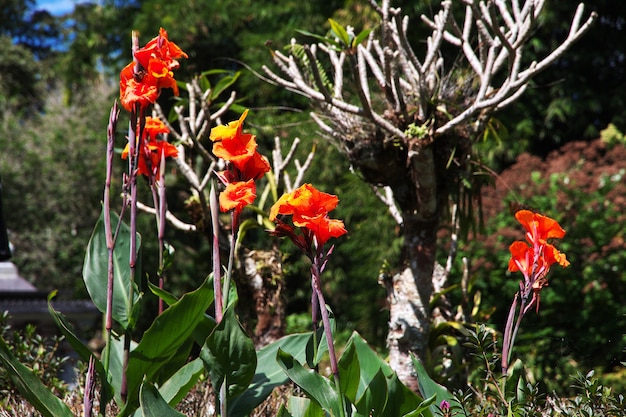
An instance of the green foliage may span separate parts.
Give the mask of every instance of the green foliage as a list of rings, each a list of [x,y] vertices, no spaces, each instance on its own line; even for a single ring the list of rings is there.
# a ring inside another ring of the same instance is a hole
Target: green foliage
[[[621,210],[609,196],[614,187],[622,181],[622,175],[594,179],[598,185],[593,191],[580,189],[577,183],[569,182],[569,175],[575,178],[575,173],[544,177],[535,174],[527,189],[535,191],[523,202],[540,212],[555,217],[568,234],[558,245],[572,264],[566,269],[555,268],[548,276],[549,286],[543,290],[538,314],[529,314],[522,326],[513,356],[523,358],[535,379],[550,390],[565,393],[570,392],[570,382],[565,375],[576,373],[578,367],[599,369],[609,372],[619,365],[618,358],[622,358],[626,342],[622,329],[626,328],[626,316],[620,313],[625,302],[626,277],[623,273],[626,263],[626,255],[619,244],[623,238],[623,220]],[[523,235],[521,231],[511,232],[512,216],[509,212],[502,212],[487,220],[485,235],[494,237],[488,241],[473,238],[460,252],[460,256],[468,256],[472,262],[491,267],[477,270],[476,286],[481,292],[484,306],[497,309],[489,321],[500,330],[506,320],[505,316],[522,276],[503,272],[510,257],[508,246]],[[506,200],[515,198],[513,193]]]
[[[0,338],[0,361],[12,383],[27,400],[45,417],[70,417],[74,415],[64,402],[53,394],[47,386],[42,383],[35,372],[24,365],[13,355],[10,348],[2,338]]]
[[[130,230],[127,224],[122,223],[119,227],[112,256],[113,266],[113,319],[126,329],[135,321],[132,309],[140,297],[137,285],[131,278],[128,266],[130,261]],[[107,291],[109,258],[106,242],[104,211],[96,223],[92,236],[87,246],[83,269],[83,279],[88,292],[95,305],[103,314],[107,310]],[[119,216],[114,214],[110,220],[112,229],[117,231],[120,221]],[[137,233],[137,253],[141,250],[141,237]],[[137,265],[137,275],[141,275],[140,261]],[[132,303],[127,302],[132,293],[133,298]]]
[[[102,132],[108,112],[102,109],[111,105],[111,89],[101,85],[90,92],[91,99],[88,105],[66,107],[60,102],[58,89],[48,96],[43,114],[34,115],[26,120],[14,113],[5,114],[0,124],[0,172],[3,182],[3,199],[5,219],[9,232],[9,238],[15,248],[13,260],[22,275],[40,290],[45,292],[58,288],[71,295],[80,296],[87,295],[80,278],[85,247],[101,209],[104,162],[103,154],[105,145]],[[120,183],[114,180],[113,187],[119,187]]]
[[[614,124],[610,123],[607,127],[600,132],[600,139],[610,147],[612,147],[619,144],[624,145],[626,144],[626,139],[624,135]]]
[[[12,329],[8,323],[10,318],[9,313],[5,311],[0,313],[0,339],[8,352],[3,352],[3,360],[7,361],[4,366],[0,366],[0,392],[6,401],[9,397],[6,392],[14,391],[17,387],[12,380],[10,369],[18,362],[28,364],[29,368],[28,373],[33,375],[24,378],[36,378],[48,387],[55,395],[62,396],[67,392],[68,388],[60,378],[61,368],[68,363],[68,357],[59,355],[58,349],[62,339],[57,337],[45,338],[38,333],[36,327],[31,324],[27,325],[22,329]],[[0,406],[4,407],[9,406],[4,401],[0,401]],[[24,381],[16,381],[20,384]]]
[[[220,387],[225,384],[227,394],[226,399],[229,403],[235,397],[243,393],[252,381],[257,365],[257,358],[252,340],[245,333],[234,312],[234,308],[228,308],[225,312],[222,320],[207,338],[200,355],[215,387]]]
[[[0,35],[0,101],[1,107],[0,116],[4,116],[11,111],[27,116],[29,111],[35,111],[43,106],[43,83],[39,80],[42,69],[41,64],[36,59],[32,52],[22,45],[16,45],[10,37]]]

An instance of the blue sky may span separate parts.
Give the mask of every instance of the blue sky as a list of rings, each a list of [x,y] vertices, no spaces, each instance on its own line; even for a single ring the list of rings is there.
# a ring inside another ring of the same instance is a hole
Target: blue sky
[[[74,8],[76,1],[74,0],[37,0],[36,3],[38,9],[44,9],[48,10],[51,14],[55,15],[59,15],[71,12]]]

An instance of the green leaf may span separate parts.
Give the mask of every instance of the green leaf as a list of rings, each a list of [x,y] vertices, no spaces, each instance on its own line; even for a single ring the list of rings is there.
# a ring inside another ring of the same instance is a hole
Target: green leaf
[[[102,313],[106,315],[108,271],[108,250],[106,244],[106,239],[104,223],[104,210],[95,226],[87,247],[83,267],[83,278],[88,292],[95,305]],[[128,328],[131,313],[128,309],[128,302],[131,286],[133,286],[133,306],[139,297],[135,282],[131,282],[129,265],[130,259],[130,228],[123,222],[120,227],[113,254],[113,266],[114,272],[112,316],[124,329]],[[115,230],[120,219],[117,214],[111,213],[111,229]],[[141,238],[137,233],[137,250],[139,251]],[[137,262],[136,275],[140,275],[139,261]]]
[[[184,417],[185,415],[171,408],[168,404],[162,397],[157,389],[150,382],[144,382],[140,389],[140,404],[143,417]]]
[[[423,400],[416,394],[403,384],[399,380],[395,373],[391,377],[387,377],[388,397],[387,403],[384,410],[380,415],[382,417],[392,417],[403,416],[419,407]],[[424,417],[429,417],[432,415],[429,411],[424,412]]]
[[[204,371],[204,366],[202,361],[199,357],[182,367],[158,389],[164,400],[171,406],[178,404],[195,385]]]
[[[8,374],[12,381],[23,397],[45,417],[73,417],[74,415],[70,409],[45,386],[32,370],[19,362],[11,352],[9,347],[0,336],[0,362]]]
[[[152,283],[148,281],[148,286],[152,293],[164,301],[168,306],[173,304],[179,300],[171,293],[165,290],[160,288]]]
[[[313,401],[308,398],[299,397],[295,396],[290,396],[288,403],[288,408],[289,412],[292,417],[324,417],[325,415],[324,410],[320,406],[320,405]]]
[[[326,37],[316,34],[303,30],[296,30],[296,32],[306,36],[311,37],[319,41],[319,42],[333,46],[338,50],[342,50],[342,45],[334,39],[332,38]]]
[[[344,27],[342,26],[336,21],[332,19],[327,19],[330,24],[332,33],[341,41],[344,47],[350,47],[351,43],[349,35]]]
[[[369,35],[371,31],[371,29],[367,29],[360,32],[353,41],[353,43],[351,46],[351,47],[355,47],[357,46],[365,40]]]
[[[348,344],[341,356],[338,362],[339,378],[342,393],[353,403],[356,403],[356,395],[359,388],[360,378],[360,362],[354,344]]]
[[[242,73],[238,71],[232,75],[226,76],[222,78],[216,83],[211,92],[210,97],[210,102],[216,100],[224,91],[232,86],[237,81],[241,74]]]
[[[368,416],[374,411],[373,415],[381,415],[388,401],[388,393],[387,380],[381,368],[379,368],[377,373],[370,379],[364,389],[357,398],[353,401],[359,413]]]
[[[222,320],[208,337],[200,354],[214,386],[217,390],[222,384],[226,384],[228,400],[242,393],[252,381],[257,363],[257,358],[253,343],[237,319],[233,308],[228,308],[225,312]]]
[[[414,356],[412,356],[412,361],[417,373],[419,388],[420,392],[424,398],[429,398],[435,395],[436,399],[432,405],[431,403],[430,409],[433,415],[436,415],[437,411],[437,405],[441,403],[444,399],[450,403],[453,403],[453,395],[443,386],[434,381],[428,374],[421,362]]]
[[[156,318],[150,327],[145,331],[141,340],[130,354],[127,372],[128,394],[128,402],[122,414],[127,415],[136,404],[139,388],[144,378],[151,383],[158,372],[173,359],[178,360],[177,353],[181,347],[187,344],[195,329],[204,318],[204,314],[213,301],[213,291],[208,279],[196,290],[185,294]],[[159,378],[166,379],[167,375],[160,373]]]
[[[289,354],[279,349],[277,353],[277,361],[287,374],[289,378],[301,388],[307,395],[311,399],[315,401],[325,410],[336,416],[340,416],[340,403],[338,394],[332,383],[326,378],[313,371],[305,368]]]
[[[306,352],[307,346],[312,338],[312,332],[307,333],[293,334],[282,338],[277,341],[266,346],[257,352],[257,366],[256,371],[251,383],[245,392],[231,401],[228,409],[229,415],[234,416],[248,415],[271,394],[272,390],[276,387],[284,384],[289,380],[287,376],[276,360],[278,350],[280,349],[292,355],[298,361],[303,363],[306,359]]]
[[[431,397],[422,401],[416,409],[404,415],[403,417],[424,417],[432,415],[430,409],[429,411],[430,406],[434,404],[437,396],[435,393]]]
[[[71,325],[62,314],[53,309],[51,302],[56,294],[56,291],[52,291],[48,297],[48,309],[50,314],[61,332],[65,337],[66,341],[71,345],[74,350],[85,363],[89,363],[90,358],[94,357],[95,368],[103,388],[101,392],[102,397],[99,401],[103,404],[107,404],[112,397],[112,388],[107,379],[107,374],[102,363],[93,353],[74,333]]]

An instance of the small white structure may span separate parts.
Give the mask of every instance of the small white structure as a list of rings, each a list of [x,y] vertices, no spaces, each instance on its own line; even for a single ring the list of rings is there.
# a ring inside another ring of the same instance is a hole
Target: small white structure
[[[36,288],[28,281],[19,275],[17,268],[12,262],[6,261],[4,262],[0,262],[0,292],[37,292]]]

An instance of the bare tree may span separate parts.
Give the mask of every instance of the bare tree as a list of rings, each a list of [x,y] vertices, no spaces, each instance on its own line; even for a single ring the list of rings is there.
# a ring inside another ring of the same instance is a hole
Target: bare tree
[[[584,7],[581,3],[574,13],[569,33],[559,46],[542,59],[530,62],[525,54],[545,0],[446,0],[441,2],[441,9],[432,19],[422,15],[422,21],[433,31],[426,41],[425,53],[421,57],[413,50],[407,37],[409,21],[398,8],[391,8],[389,0],[369,2],[381,17],[378,30],[358,34],[331,21],[333,38],[318,37],[315,43],[299,44],[292,40],[289,54],[272,51],[277,69],[263,68],[272,82],[310,99],[316,110],[310,114],[326,136],[341,149],[367,182],[378,188],[377,194],[387,205],[402,229],[404,238],[402,264],[388,283],[390,311],[388,342],[391,364],[402,380],[413,389],[417,387],[410,356],[412,352],[419,357],[426,347],[430,318],[429,303],[433,290],[437,233],[451,198],[460,204],[463,192],[459,183],[469,165],[472,139],[483,132],[492,114],[520,97],[534,76],[551,64],[585,33],[596,17],[593,12],[584,19]],[[456,8],[464,8],[464,19],[455,20]]]

